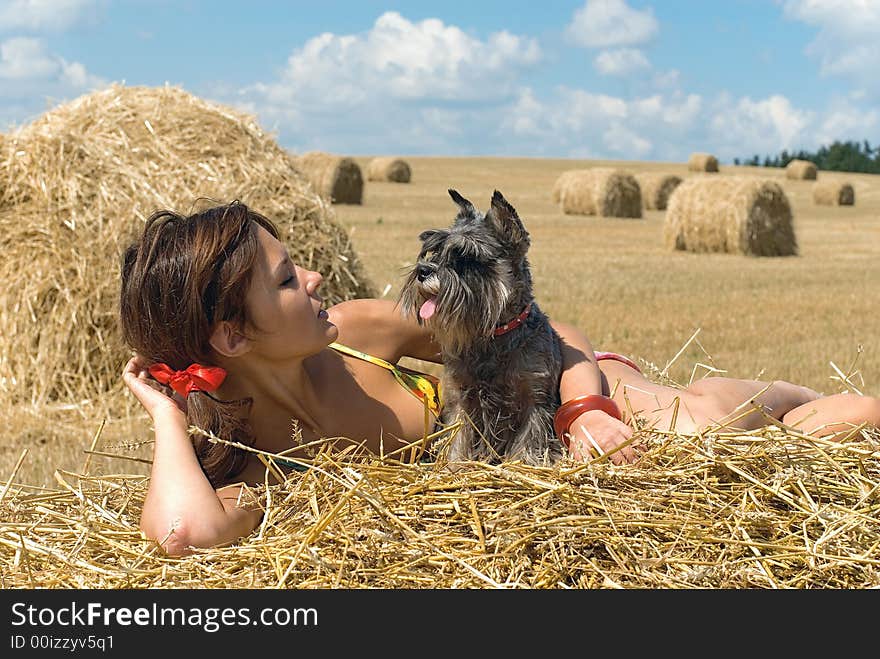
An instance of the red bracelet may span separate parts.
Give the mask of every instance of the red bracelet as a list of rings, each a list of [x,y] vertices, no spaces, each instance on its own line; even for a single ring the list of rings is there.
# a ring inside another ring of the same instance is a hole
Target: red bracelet
[[[622,417],[619,407],[611,398],[596,394],[576,397],[563,403],[558,409],[554,417],[554,431],[567,449],[569,445],[565,435],[570,431],[570,426],[577,417],[590,410],[599,410],[621,421]]]

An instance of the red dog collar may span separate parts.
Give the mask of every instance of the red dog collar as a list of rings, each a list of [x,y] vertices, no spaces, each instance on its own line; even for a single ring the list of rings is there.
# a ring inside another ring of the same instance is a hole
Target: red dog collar
[[[530,313],[532,306],[531,301],[518,316],[512,320],[502,325],[496,327],[493,333],[494,336],[500,336],[519,327],[523,323]]]

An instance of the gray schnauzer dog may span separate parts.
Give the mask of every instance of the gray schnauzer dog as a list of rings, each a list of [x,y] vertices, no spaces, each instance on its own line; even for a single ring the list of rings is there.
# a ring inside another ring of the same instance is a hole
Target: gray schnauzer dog
[[[562,445],[553,432],[553,417],[560,404],[559,383],[562,368],[561,341],[533,297],[532,279],[527,253],[531,240],[516,211],[496,189],[485,216],[455,190],[447,191],[460,208],[451,228],[422,231],[419,237],[423,244],[417,261],[406,280],[398,301],[404,314],[417,317],[419,324],[427,323],[441,347],[444,366],[443,386],[443,422],[450,423],[459,420],[463,423],[451,441],[447,458],[451,461],[478,460],[494,463],[515,459],[531,465],[553,464],[562,456]]]

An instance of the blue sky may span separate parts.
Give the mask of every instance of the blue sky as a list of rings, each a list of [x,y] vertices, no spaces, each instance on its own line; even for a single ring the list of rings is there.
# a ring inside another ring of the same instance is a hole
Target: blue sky
[[[196,95],[249,112],[287,148],[297,152],[315,149],[346,155],[481,155],[681,161],[695,150],[714,152],[721,160],[814,148],[835,140],[880,140],[880,0],[594,0],[562,1],[484,0],[431,2],[216,0],[0,0],[0,131],[27,123],[51,106],[111,84],[179,86]]]

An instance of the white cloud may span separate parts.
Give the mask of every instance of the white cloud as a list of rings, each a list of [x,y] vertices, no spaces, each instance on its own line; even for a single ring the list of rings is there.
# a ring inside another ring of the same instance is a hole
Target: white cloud
[[[50,56],[43,40],[23,37],[16,37],[0,43],[0,79],[8,81],[35,79],[47,79],[57,76],[60,66],[58,59]]]
[[[507,126],[515,135],[530,136],[542,136],[543,132],[539,120],[544,110],[543,104],[537,99],[531,89],[526,88],[522,90],[515,102],[508,111]]]
[[[870,109],[869,100],[843,99],[837,104],[826,98],[824,111],[798,107],[782,94],[759,98],[723,96],[713,100],[683,91],[678,70],[653,71],[639,48],[625,46],[604,48],[602,63],[607,71],[644,71],[644,85],[626,96],[599,92],[595,89],[561,86],[547,91],[527,83],[526,73],[542,60],[542,52],[534,40],[504,32],[484,36],[471,34],[436,19],[415,22],[389,11],[362,34],[319,34],[292,52],[279,77],[236,90],[215,88],[214,98],[252,112],[267,129],[278,134],[280,143],[296,152],[314,149],[346,154],[479,155],[632,159],[684,162],[692,151],[709,150],[728,163],[734,158],[778,153],[781,149],[818,148],[818,138],[878,127],[878,111],[858,111],[859,105]],[[73,79],[77,70],[67,68]]]
[[[4,86],[0,95],[15,95],[15,85],[22,83],[54,82],[73,89],[84,89],[101,85],[105,82],[97,76],[89,74],[83,65],[77,62],[70,62],[49,52],[44,40],[26,37],[15,37],[0,43],[0,79],[9,83]]]
[[[685,96],[678,94],[668,97],[657,95],[634,100],[630,104],[630,111],[633,116],[647,123],[660,122],[660,124],[681,128],[694,123],[698,120],[703,103],[701,97],[695,93]]]
[[[68,60],[51,51],[45,39],[33,35],[37,33],[62,31],[84,21],[93,20],[100,6],[106,4],[107,0],[0,0],[0,35],[7,35],[0,39],[0,121],[12,127],[29,121],[52,106],[107,84],[104,80],[90,73],[82,63]]]
[[[785,96],[773,95],[765,99],[755,101],[747,96],[734,101],[724,94],[714,104],[714,115],[709,126],[710,143],[719,157],[730,158],[752,154],[775,154],[784,149],[795,150],[813,142],[815,138],[809,129],[814,124],[815,116],[813,112],[796,109]]]
[[[755,154],[774,155],[783,150],[814,149],[838,139],[860,139],[880,127],[880,110],[857,110],[843,99],[830,110],[820,113],[794,106],[786,96],[777,95],[756,99],[723,94],[711,102],[698,94],[660,93],[628,98],[593,93],[580,89],[560,88],[550,97],[539,99],[532,90],[524,91],[518,100],[510,106],[501,125],[514,142],[531,145],[530,156],[552,155],[583,158],[610,158],[683,162],[691,152],[708,150],[725,162]]]
[[[347,150],[375,148],[377,126],[392,136],[386,149],[406,147],[424,152],[441,137],[461,130],[455,123],[475,118],[469,106],[487,107],[485,130],[492,130],[491,112],[516,96],[522,71],[535,65],[542,57],[537,41],[501,31],[481,39],[434,18],[413,23],[395,12],[386,12],[366,33],[342,35],[325,33],[311,39],[291,54],[279,78],[240,89],[234,102],[242,108],[257,108],[261,121],[282,127],[296,150],[321,147],[329,150],[334,144],[349,144]]]
[[[104,85],[105,81],[99,77],[88,73],[83,64],[76,62],[67,62],[61,58],[61,74],[58,79],[64,84],[75,89],[85,89],[98,87]]]
[[[500,96],[510,94],[519,70],[538,61],[541,55],[537,42],[502,32],[493,34],[485,41],[471,37],[458,28],[432,18],[414,24],[393,11],[382,15],[366,35],[337,35],[326,33],[308,41],[303,48],[293,53],[280,80],[267,86],[271,93],[288,101],[292,95],[303,100],[306,94],[317,94],[306,102],[354,107],[370,98],[390,96],[399,99],[423,99],[466,100],[485,99],[487,87]]]
[[[0,31],[24,30],[63,30],[83,19],[89,17],[103,0],[1,0],[0,5]]]
[[[577,45],[590,48],[609,48],[642,44],[650,40],[660,29],[651,9],[637,10],[628,6],[625,0],[587,0],[584,6],[576,10],[571,22],[566,29],[566,37]]]
[[[593,93],[577,89],[560,89],[551,97],[539,98],[529,89],[507,111],[501,127],[510,134],[510,142],[529,146],[518,151],[535,156],[555,156],[586,158],[610,158],[683,162],[692,151],[709,150],[726,162],[753,155],[776,155],[782,150],[815,149],[834,140],[861,139],[880,128],[880,111],[851,109],[842,101],[834,110],[818,113],[794,106],[789,99],[778,95],[757,99],[724,95],[711,102],[696,94],[656,94],[629,99]]]
[[[606,146],[613,154],[622,156],[627,159],[641,159],[650,153],[652,146],[651,141],[639,135],[622,124],[615,122],[603,134],[603,141]]]
[[[624,48],[625,49],[605,50],[600,52],[596,57],[594,61],[594,66],[599,73],[603,75],[616,76],[623,76],[634,72],[646,70],[650,68],[650,64],[641,50]]]
[[[876,38],[880,27],[880,4],[874,0],[784,0],[784,11],[789,16],[829,31],[857,38]]]
[[[40,39],[25,37],[14,37],[0,43],[0,98],[6,108],[16,107],[17,116],[32,115],[45,110],[41,103],[44,98],[51,97],[62,99],[104,86],[107,82],[89,73],[81,63],[68,61],[49,52],[46,43]],[[21,112],[26,107],[28,112]]]
[[[657,95],[629,100],[623,98],[562,87],[546,100],[537,99],[531,90],[525,90],[505,115],[501,126],[521,143],[532,145],[532,155],[562,155],[570,157],[613,157],[623,159],[681,159],[687,157],[689,136],[693,131],[702,108],[701,98],[697,95]]]
[[[876,0],[785,0],[783,7],[785,16],[819,28],[817,36],[807,47],[806,53],[819,59],[821,74],[848,77],[859,83],[864,83],[876,92],[880,92],[880,80],[877,75],[880,62],[880,2]]]
[[[821,122],[816,131],[815,142],[819,145],[827,145],[837,141],[846,141],[853,140],[859,142],[871,134],[875,134],[880,126],[880,115],[877,110],[864,110],[847,105],[846,106],[830,111]]]
[[[605,119],[622,119],[627,116],[628,108],[626,101],[620,98],[601,94],[597,94],[577,89],[563,89],[560,94],[561,102],[559,108],[553,108],[557,111],[562,110],[568,117],[566,122],[572,129],[581,130],[594,121]]]

